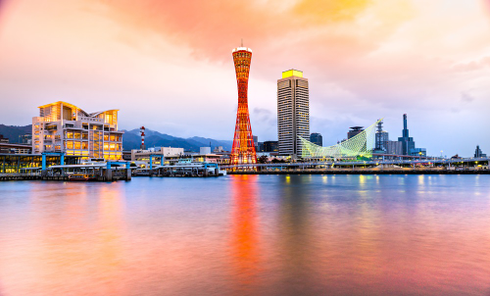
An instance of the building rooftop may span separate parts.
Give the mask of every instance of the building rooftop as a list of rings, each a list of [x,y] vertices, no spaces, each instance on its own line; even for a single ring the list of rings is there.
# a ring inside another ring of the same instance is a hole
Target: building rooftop
[[[288,78],[293,76],[300,77],[302,78],[303,76],[303,71],[302,71],[295,69],[291,69],[282,72],[282,78]]]
[[[253,51],[249,48],[245,47],[236,47],[238,48],[234,48],[232,52],[233,53],[239,51],[246,51],[251,52]]]

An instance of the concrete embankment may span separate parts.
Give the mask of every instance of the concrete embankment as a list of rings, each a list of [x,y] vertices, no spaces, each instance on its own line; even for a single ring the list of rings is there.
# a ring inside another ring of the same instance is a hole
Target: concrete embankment
[[[490,174],[490,170],[477,170],[473,169],[457,170],[433,169],[307,169],[303,170],[300,169],[296,170],[274,170],[252,171],[229,171],[228,174],[234,174],[238,175],[249,174],[286,174],[284,175],[293,174],[325,174],[329,175],[340,174],[372,174],[383,175],[398,174],[405,175],[412,174],[410,175],[429,174],[448,174],[452,175],[465,174]]]
[[[122,180],[127,180],[127,181],[131,180],[131,176],[107,176],[85,177],[73,178],[68,175],[60,176],[46,176],[34,175],[12,174],[2,174],[0,177],[0,181],[20,181],[29,180],[52,181],[97,181],[108,182]]]

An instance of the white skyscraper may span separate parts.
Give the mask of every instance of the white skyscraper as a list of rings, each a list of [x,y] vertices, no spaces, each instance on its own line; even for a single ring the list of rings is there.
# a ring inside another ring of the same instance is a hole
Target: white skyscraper
[[[309,119],[309,91],[308,80],[302,76],[304,72],[292,69],[282,72],[282,78],[277,81],[277,103],[278,125],[278,149],[280,155],[290,155],[294,157],[301,157],[302,153],[301,141],[299,140],[298,135],[308,140],[310,136]]]

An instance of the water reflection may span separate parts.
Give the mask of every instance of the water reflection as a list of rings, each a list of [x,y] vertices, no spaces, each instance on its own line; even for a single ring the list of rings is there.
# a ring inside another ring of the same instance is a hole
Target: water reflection
[[[274,250],[281,258],[278,260],[279,268],[282,272],[281,277],[276,285],[276,289],[273,294],[282,295],[307,295],[314,286],[310,280],[313,276],[309,277],[304,275],[311,275],[311,265],[309,264],[310,256],[315,253],[314,247],[310,240],[310,222],[308,218],[308,202],[309,196],[307,187],[311,182],[308,176],[302,175],[292,175],[285,178],[280,177],[280,181],[277,187],[279,199],[279,216],[277,222],[277,229],[279,236],[276,250]]]
[[[135,178],[132,182],[102,183],[10,182],[0,184],[0,296],[45,295],[350,295],[484,295],[490,291],[490,176],[362,176],[278,175],[274,176],[234,176],[200,179],[172,178]]]
[[[122,219],[124,207],[123,203],[124,199],[124,193],[111,186],[101,188],[101,193],[96,195],[103,197],[99,199],[98,211],[99,217],[97,235],[97,245],[100,246],[93,256],[97,262],[98,268],[96,282],[106,282],[104,293],[108,295],[120,295],[123,291],[119,281],[114,279],[122,279],[122,265],[124,258],[122,239],[124,226],[124,220]]]
[[[232,176],[232,182],[231,180],[233,205],[232,214],[232,235],[231,244],[234,268],[236,275],[237,287],[240,293],[250,293],[255,282],[259,280],[257,277],[259,261],[258,251],[258,236],[257,229],[258,225],[257,218],[257,201],[258,195],[256,183],[258,176],[254,175],[245,175],[241,176]]]
[[[17,240],[29,242],[16,247],[3,248],[5,261],[2,267],[17,275],[22,274],[22,279],[14,279],[5,295],[45,295],[44,291],[57,291],[54,295],[83,294],[91,289],[93,283],[105,282],[102,292],[99,287],[97,293],[114,295],[121,292],[116,286],[119,271],[118,264],[122,259],[121,244],[119,240],[122,222],[121,215],[121,201],[124,197],[121,192],[98,186],[95,190],[88,186],[72,183],[65,183],[58,187],[52,187],[47,190],[42,183],[34,183],[29,194],[30,202],[28,206],[31,223],[18,234]],[[87,201],[93,195],[104,197],[98,200],[99,205],[95,207]],[[14,241],[6,241],[7,245],[17,243]],[[85,279],[82,285],[79,279]]]

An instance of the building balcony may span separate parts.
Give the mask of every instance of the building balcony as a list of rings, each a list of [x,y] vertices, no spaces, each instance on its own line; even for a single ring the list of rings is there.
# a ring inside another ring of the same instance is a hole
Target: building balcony
[[[104,123],[104,119],[99,118],[83,117],[79,117],[79,121],[93,123]]]

